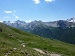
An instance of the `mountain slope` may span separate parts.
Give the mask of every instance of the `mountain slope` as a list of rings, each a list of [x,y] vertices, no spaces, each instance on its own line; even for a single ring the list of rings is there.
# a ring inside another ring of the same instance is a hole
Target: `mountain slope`
[[[2,22],[13,27],[20,29],[24,31],[30,32],[37,35],[44,37],[49,38],[60,40],[64,42],[71,43],[71,44],[75,44],[75,21],[74,23],[75,18],[70,18],[72,19],[65,20],[61,20],[52,22],[48,22],[36,21],[36,20],[29,23],[23,22],[25,21],[20,21],[20,20],[13,22],[15,23],[11,23],[8,21],[9,22],[6,21]]]
[[[65,56],[75,56],[75,45],[65,43],[60,41],[48,39],[38,36],[28,33],[22,31],[11,27],[4,24],[0,23],[0,27],[1,31],[0,32],[0,56],[29,56],[27,55],[32,56],[43,56],[41,55],[46,56],[50,56],[52,54],[57,54]],[[43,50],[41,51],[45,52],[45,54],[41,53],[35,50]]]

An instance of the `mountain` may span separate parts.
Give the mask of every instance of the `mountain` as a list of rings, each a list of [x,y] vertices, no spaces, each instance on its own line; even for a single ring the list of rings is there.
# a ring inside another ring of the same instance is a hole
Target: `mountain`
[[[75,23],[75,18],[71,18],[66,20],[69,22],[71,22]]]
[[[75,56],[75,45],[62,42],[54,39],[54,40],[46,38],[41,37],[30,33],[24,32],[20,30],[6,25],[2,23],[0,23],[0,56],[54,56],[52,55],[59,56]]]
[[[72,19],[64,20],[60,20],[51,22],[47,22],[37,21],[36,20],[29,23],[27,23],[23,21],[18,20],[13,23],[11,23],[8,21],[4,21],[3,23],[11,26],[22,30],[25,31],[30,32],[37,35],[48,38],[60,40],[64,42],[71,43],[71,44],[75,44],[75,21],[74,23],[75,18],[70,18]]]

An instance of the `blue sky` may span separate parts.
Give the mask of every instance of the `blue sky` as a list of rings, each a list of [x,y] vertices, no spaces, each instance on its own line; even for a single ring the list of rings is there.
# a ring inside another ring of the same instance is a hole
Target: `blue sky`
[[[59,19],[64,20],[71,18],[71,17],[75,17],[75,0],[0,0],[0,21],[9,21],[7,20],[13,21],[18,20],[22,20],[27,22],[35,20],[50,21],[52,21],[61,20]]]

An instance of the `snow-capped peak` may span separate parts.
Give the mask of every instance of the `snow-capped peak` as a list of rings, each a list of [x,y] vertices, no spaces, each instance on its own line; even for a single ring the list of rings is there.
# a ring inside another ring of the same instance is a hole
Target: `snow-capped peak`
[[[71,18],[66,20],[69,22],[71,22],[75,23],[75,17]]]

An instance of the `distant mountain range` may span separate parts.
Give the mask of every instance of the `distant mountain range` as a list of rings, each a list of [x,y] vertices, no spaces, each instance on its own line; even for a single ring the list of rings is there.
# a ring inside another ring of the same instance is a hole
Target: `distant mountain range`
[[[47,22],[37,21],[36,20],[29,23],[24,22],[26,21],[19,21],[21,20],[14,21],[12,24],[11,21],[3,21],[3,23],[11,26],[22,30],[25,31],[30,32],[37,35],[50,38],[52,39],[56,39],[69,43],[75,44],[75,18],[69,18],[71,19],[64,20],[60,20],[51,22]]]

